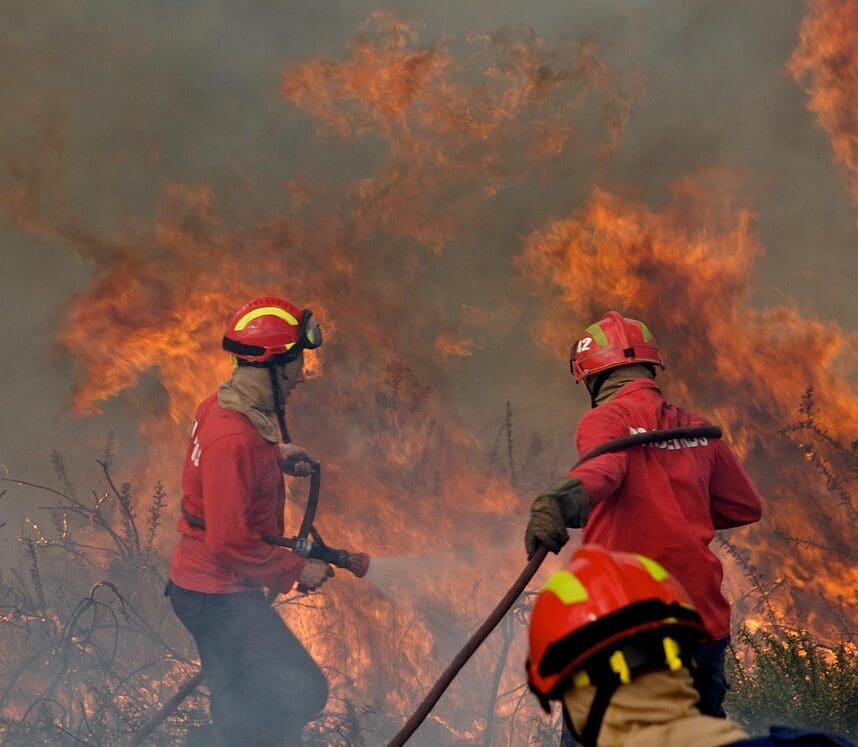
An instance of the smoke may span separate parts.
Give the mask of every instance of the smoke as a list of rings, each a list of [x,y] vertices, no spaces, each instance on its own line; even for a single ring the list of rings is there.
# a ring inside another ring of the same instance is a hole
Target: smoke
[[[379,157],[379,141],[365,135],[347,142],[318,136],[317,125],[276,96],[284,68],[319,55],[336,60],[375,6],[355,2],[346,9],[331,3],[243,5],[187,3],[179,10],[90,1],[71,11],[62,2],[34,5],[19,2],[6,4],[0,96],[5,114],[0,136],[6,171],[3,202],[14,219],[5,225],[2,297],[6,311],[3,350],[14,350],[30,385],[4,400],[4,461],[33,468],[50,447],[66,448],[62,434],[81,425],[64,416],[76,368],[52,346],[70,296],[85,290],[104,259],[113,255],[111,232],[149,222],[169,183],[209,184],[221,215],[247,210],[259,215],[279,200],[283,183],[301,175],[348,180],[373,168]],[[538,228],[545,217],[564,213],[585,197],[593,180],[634,188],[658,206],[674,179],[715,164],[740,171],[751,199],[766,252],[755,265],[753,296],[759,302],[790,300],[851,327],[858,315],[843,279],[852,255],[853,227],[841,185],[824,154],[826,145],[804,111],[804,93],[783,74],[805,7],[802,2],[763,2],[730,6],[704,2],[683,4],[544,3],[524,13],[512,4],[495,4],[490,16],[477,7],[457,8],[455,14],[428,2],[405,6],[424,44],[453,44],[523,22],[545,38],[595,39],[601,58],[630,77],[639,89],[621,146],[603,166],[585,167],[579,160],[559,159],[541,189],[498,196],[490,210],[425,271],[427,283],[454,324],[510,298],[493,326],[507,329],[509,341],[463,332],[455,336],[458,348],[476,353],[447,371],[442,387],[479,427],[494,419],[508,397],[530,409],[556,401],[571,402],[558,418],[550,406],[524,418],[526,427],[566,435],[581,406],[569,397],[566,379],[546,359],[499,353],[527,338],[528,326],[510,283],[509,262],[519,249],[518,237]],[[111,418],[82,428],[95,436],[130,414],[117,403]],[[458,214],[461,200],[437,214],[440,229]],[[535,376],[549,385],[538,396],[521,382]],[[131,251],[144,256],[152,250],[148,237]],[[810,259],[824,246],[826,262]],[[83,245],[82,232],[100,239]]]
[[[313,307],[325,326],[326,344],[311,361],[316,376],[290,402],[292,435],[326,460],[325,526],[368,551],[418,559],[373,561],[381,585],[396,589],[410,575],[427,584],[393,604],[366,591],[335,597],[347,641],[360,629],[367,655],[356,684],[404,704],[423,683],[417,673],[469,625],[518,563],[526,503],[521,496],[573,461],[571,434],[587,399],[572,386],[563,358],[579,329],[612,304],[641,313],[678,364],[667,388],[726,424],[748,452],[787,420],[805,384],[836,382],[835,414],[851,414],[844,332],[858,325],[854,291],[854,210],[803,92],[786,71],[806,6],[801,2],[586,2],[459,4],[411,2],[384,11],[367,2],[132,3],[7,2],[0,32],[0,230],[5,266],[0,285],[5,320],[0,337],[10,373],[0,401],[0,460],[18,478],[46,469],[52,448],[87,461],[110,428],[144,482],[163,478],[175,499],[184,433],[199,399],[216,387],[229,368],[218,346],[223,320],[247,297],[271,291]],[[755,332],[791,379],[775,394],[768,392],[765,365],[744,376],[754,341],[743,325]],[[422,620],[395,666],[383,654],[389,635],[391,628]],[[722,309],[741,342],[722,369],[710,346],[730,347],[730,325],[711,324]],[[450,615],[452,589],[468,598],[467,614]],[[315,634],[310,615],[292,621],[306,638]],[[748,435],[738,427],[749,413],[761,416]],[[724,382],[741,391],[739,414]],[[690,354],[681,345],[692,333],[700,343]],[[695,377],[696,355],[713,375]],[[757,478],[767,469],[757,453]]]

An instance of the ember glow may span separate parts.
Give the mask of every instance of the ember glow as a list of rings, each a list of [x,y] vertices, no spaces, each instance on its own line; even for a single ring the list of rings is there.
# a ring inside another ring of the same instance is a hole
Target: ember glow
[[[806,318],[789,306],[756,307],[749,300],[755,263],[764,251],[735,175],[713,167],[676,183],[671,201],[657,209],[622,188],[592,188],[583,202],[570,198],[559,214],[541,198],[560,177],[579,170],[590,181],[619,149],[642,89],[639,72],[613,70],[593,42],[549,42],[525,27],[427,41],[420,24],[394,11],[376,11],[337,56],[284,61],[272,98],[316,132],[318,175],[291,178],[257,210],[238,199],[256,185],[169,184],[155,214],[111,234],[83,228],[68,210],[50,210],[40,195],[49,189],[63,145],[54,123],[45,126],[39,164],[13,163],[11,188],[0,190],[0,205],[22,231],[42,235],[82,253],[96,270],[93,284],[70,304],[59,336],[65,357],[78,367],[73,407],[84,418],[154,377],[161,396],[139,406],[146,455],[137,469],[139,480],[163,479],[170,497],[170,525],[178,512],[179,470],[194,409],[229,375],[229,360],[219,346],[225,321],[244,300],[263,294],[281,295],[313,309],[324,330],[325,345],[307,356],[309,381],[295,393],[287,414],[293,439],[324,461],[325,480],[317,525],[328,543],[386,557],[384,578],[375,586],[341,574],[305,604],[283,605],[283,614],[332,679],[331,710],[359,719],[368,743],[380,743],[394,732],[456,650],[524,564],[522,536],[530,500],[510,464],[490,460],[479,429],[458,413],[446,394],[456,367],[478,363],[481,352],[509,342],[508,330],[526,316],[531,338],[515,340],[509,356],[549,358],[565,371],[568,348],[581,329],[611,307],[649,322],[667,356],[666,393],[722,425],[768,500],[763,524],[730,536],[736,544],[724,552],[728,588],[740,615],[764,626],[767,612],[800,619],[821,636],[833,635],[826,613],[851,601],[858,583],[848,528],[853,506],[825,501],[826,485],[796,457],[800,449],[780,429],[794,420],[807,386],[815,387],[820,422],[837,438],[853,439],[858,401],[843,372],[854,364],[853,344],[835,324]],[[413,743],[430,745],[483,740],[491,727],[495,743],[525,745],[542,720],[523,687],[522,606],[463,673]],[[453,296],[464,280],[444,275],[450,255],[460,260],[467,284],[486,282],[472,252],[513,205],[528,230],[505,239],[516,248],[492,267],[496,297],[488,304]],[[819,67],[810,46],[830,2],[814,2],[791,68],[800,76],[813,72],[814,101],[838,81],[839,68]],[[851,140],[839,130],[838,104],[814,103],[842,161],[852,168]],[[294,479],[286,526],[298,527],[306,484]],[[350,155],[336,179],[323,176],[330,153]],[[773,587],[763,601],[748,579],[757,570]],[[154,539],[165,555],[175,540],[170,530]],[[543,466],[538,488],[555,477]]]

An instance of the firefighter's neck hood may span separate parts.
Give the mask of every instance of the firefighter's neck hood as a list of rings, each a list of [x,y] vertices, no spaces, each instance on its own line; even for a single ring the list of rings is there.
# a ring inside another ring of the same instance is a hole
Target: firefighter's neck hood
[[[654,379],[653,367],[643,364],[632,364],[619,367],[610,371],[602,382],[598,390],[593,397],[594,406],[604,404],[612,399],[621,388],[635,380],[644,379]]]
[[[248,366],[238,366],[234,370],[230,379],[223,384],[218,393],[218,401],[221,407],[239,412],[245,415],[264,438],[277,444],[281,439],[279,427],[274,408],[274,399],[269,371],[265,368]]]
[[[620,686],[614,694],[604,717],[598,739],[598,747],[721,747],[747,738],[747,734],[735,723],[729,720],[701,715],[695,706],[698,696],[687,668],[674,672],[664,670],[647,673],[636,678],[629,684]],[[570,687],[564,694],[564,705],[578,732],[583,729],[595,694],[595,687],[590,686],[582,688]]]

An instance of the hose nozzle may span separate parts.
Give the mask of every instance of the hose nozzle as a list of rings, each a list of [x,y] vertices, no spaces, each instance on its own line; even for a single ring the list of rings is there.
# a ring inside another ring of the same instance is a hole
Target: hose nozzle
[[[348,559],[345,568],[358,578],[363,578],[368,572],[370,564],[370,558],[368,554],[360,552],[355,553],[348,553]]]
[[[368,571],[370,560],[369,556],[365,553],[360,553],[352,552],[342,549],[336,549],[325,547],[317,557],[336,567],[346,569],[358,578],[364,577]]]

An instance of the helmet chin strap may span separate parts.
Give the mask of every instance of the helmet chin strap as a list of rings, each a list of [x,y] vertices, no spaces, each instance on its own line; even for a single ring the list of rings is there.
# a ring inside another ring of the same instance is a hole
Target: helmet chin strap
[[[272,388],[274,411],[278,424],[282,440],[284,444],[292,443],[289,434],[285,420],[284,409],[284,404],[277,376],[276,366],[270,365],[268,369]]]
[[[582,732],[579,734],[564,704],[563,708],[564,718],[569,729],[576,740],[584,747],[597,747],[599,735],[604,718],[612,697],[618,688],[620,683],[616,681],[598,686],[585,723]]]

